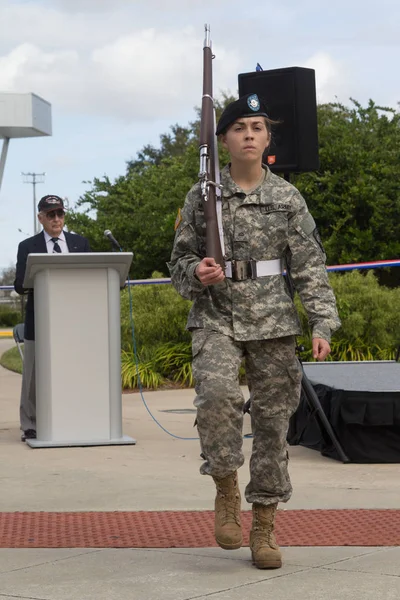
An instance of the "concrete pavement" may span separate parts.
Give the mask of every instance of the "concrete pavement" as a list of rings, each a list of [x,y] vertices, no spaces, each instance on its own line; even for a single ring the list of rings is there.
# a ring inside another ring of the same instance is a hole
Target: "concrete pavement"
[[[331,600],[380,598],[390,600],[400,597],[400,548],[345,547],[283,548],[285,564],[281,570],[268,572],[251,567],[248,547],[229,553],[216,548],[174,549],[0,549],[0,598],[29,598],[38,600],[169,599],[184,600],[213,597],[217,600],[256,599],[269,595],[276,600],[298,596],[305,600],[319,599],[323,596]],[[214,494],[212,480],[197,474],[200,463],[198,441],[171,438],[155,424],[146,410],[139,394],[123,394],[124,433],[136,438],[137,446],[123,446],[83,448],[31,449],[19,441],[18,406],[21,376],[0,369],[0,512],[29,511],[77,511],[200,510],[212,508]],[[399,465],[342,465],[306,448],[292,447],[290,451],[290,468],[294,489],[293,497],[284,509],[335,508],[400,508]],[[175,435],[187,438],[195,437],[192,389],[144,393],[145,400],[157,419]],[[247,462],[240,472],[241,488],[247,483]],[[14,344],[12,340],[0,339],[0,353]],[[244,440],[246,457],[250,454],[251,440]],[[245,433],[250,430],[250,423],[246,420]]]
[[[38,600],[192,600],[196,599],[231,600],[264,600],[268,598],[279,600],[299,599],[312,600],[398,600],[400,592],[399,563],[399,548],[382,549],[364,548],[284,548],[285,566],[278,571],[260,571],[250,565],[247,547],[236,551],[228,552],[219,549],[113,550],[0,550],[0,598],[26,598]]]

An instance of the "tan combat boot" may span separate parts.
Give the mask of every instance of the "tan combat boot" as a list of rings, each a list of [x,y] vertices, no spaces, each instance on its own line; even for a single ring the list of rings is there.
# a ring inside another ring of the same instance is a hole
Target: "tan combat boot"
[[[267,569],[280,568],[282,565],[282,556],[279,547],[276,542],[274,534],[274,528],[275,516],[277,508],[277,504],[266,506],[259,504],[253,504],[253,519],[252,528],[250,532],[250,547],[252,554],[253,564],[260,569]]]
[[[217,542],[220,547],[227,550],[231,550],[240,548],[243,542],[240,517],[241,503],[241,498],[238,483],[237,472],[234,473],[224,478],[219,478],[213,477],[217,490],[217,494],[215,500],[215,537]]]

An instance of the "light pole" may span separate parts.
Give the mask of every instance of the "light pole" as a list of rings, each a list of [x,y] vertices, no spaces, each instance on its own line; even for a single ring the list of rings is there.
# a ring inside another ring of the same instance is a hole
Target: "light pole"
[[[33,205],[34,227],[34,236],[39,232],[39,225],[37,219],[36,195],[36,183],[44,183],[45,173],[20,173],[24,178],[24,183],[31,183],[33,186]]]

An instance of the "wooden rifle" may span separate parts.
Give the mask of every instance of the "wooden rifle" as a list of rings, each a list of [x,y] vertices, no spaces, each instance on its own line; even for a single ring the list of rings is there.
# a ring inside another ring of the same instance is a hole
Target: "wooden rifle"
[[[203,50],[203,90],[201,110],[201,118],[199,148],[200,152],[200,167],[199,178],[206,225],[206,257],[212,257],[224,270],[222,220],[222,214],[218,217],[217,201],[221,207],[219,198],[221,193],[217,139],[215,134],[216,122],[213,94],[212,61],[214,57],[212,53],[209,25],[205,25],[205,38]]]

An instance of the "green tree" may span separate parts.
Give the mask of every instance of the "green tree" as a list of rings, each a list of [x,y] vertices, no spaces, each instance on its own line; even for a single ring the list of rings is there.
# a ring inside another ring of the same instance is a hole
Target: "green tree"
[[[104,230],[112,226],[113,234],[119,242],[124,250],[135,252],[130,275],[135,278],[148,278],[155,270],[167,275],[166,263],[169,259],[174,236],[174,225],[178,210],[183,204],[186,194],[198,178],[199,162],[198,139],[199,119],[186,128],[175,125],[171,128],[171,133],[160,136],[160,149],[147,145],[139,152],[136,160],[128,162],[126,175],[118,177],[113,183],[108,177],[97,178],[91,183],[92,187],[78,200],[76,210],[69,211],[66,218],[68,229],[88,238],[93,251],[109,251],[109,243],[104,237]],[[218,117],[227,103],[231,102],[234,98],[225,95],[216,107]],[[221,149],[220,156],[222,160],[226,160],[226,153]]]
[[[318,106],[320,153],[320,171],[296,175],[293,181],[305,197],[321,232],[328,258],[328,264],[395,258],[400,256],[400,113],[393,109],[376,106],[371,100],[365,109],[354,99],[350,107],[335,103]],[[112,224],[113,233],[124,249],[135,251],[131,275],[137,278],[149,277],[154,270],[167,274],[166,263],[169,257],[174,235],[174,223],[178,208],[182,206],[186,193],[198,178],[199,156],[198,151],[199,119],[185,127],[174,125],[169,133],[161,136],[159,149],[146,145],[133,161],[128,162],[126,174],[111,182],[107,176],[93,181],[91,187],[77,203],[77,210],[70,212],[67,218],[69,228],[88,237],[94,251],[109,250],[109,244],[102,232]],[[217,106],[217,118],[225,105],[235,98],[224,96]],[[220,147],[220,165],[226,164],[227,158],[226,152]],[[392,269],[400,281],[400,269]]]
[[[127,166],[127,174],[142,173],[148,166],[155,165],[160,165],[163,160],[167,158],[172,158],[184,154],[187,148],[193,141],[194,134],[192,126],[186,127],[182,127],[176,124],[171,127],[171,133],[160,135],[160,147],[156,148],[151,145],[146,145],[142,150],[138,152],[136,160],[128,161]]]
[[[196,180],[198,168],[196,158],[197,150],[193,144],[188,146],[185,153],[175,157],[163,159],[160,164],[148,164],[146,168],[111,182],[109,178],[95,179],[90,190],[77,202],[78,209],[83,208],[83,212],[71,211],[66,219],[69,229],[89,238],[93,251],[109,251],[109,243],[104,237],[104,230],[112,225],[112,231],[124,250],[135,252],[130,276],[137,278],[149,277],[156,268],[163,273],[167,273],[166,263],[169,259],[174,235],[174,225],[178,207],[182,205],[186,194]]]
[[[10,266],[4,269],[3,270],[0,275],[0,285],[13,285],[15,279],[16,269],[15,265],[10,265]]]
[[[319,226],[330,264],[395,258],[400,256],[400,113],[393,109],[376,106],[371,100],[365,109],[353,99],[351,108],[336,103],[321,105],[318,109],[320,156],[321,167],[319,171],[300,175],[295,178],[295,184],[304,195]]]

